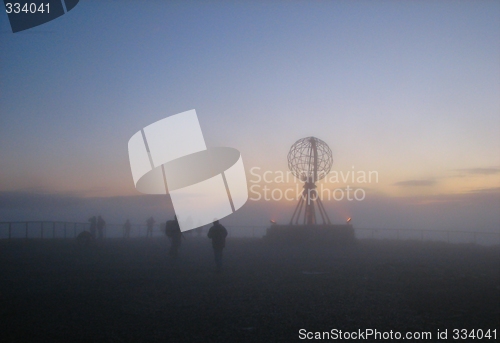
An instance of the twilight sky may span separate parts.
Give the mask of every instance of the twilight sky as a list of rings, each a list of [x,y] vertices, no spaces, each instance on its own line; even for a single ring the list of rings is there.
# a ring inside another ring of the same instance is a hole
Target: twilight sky
[[[165,117],[195,108],[208,146],[230,146],[241,151],[250,184],[256,179],[249,170],[258,166],[261,171],[287,171],[287,150],[299,138],[313,135],[327,142],[333,151],[334,171],[377,171],[379,181],[366,184],[342,182],[324,187],[361,186],[366,192],[366,201],[381,199],[391,204],[401,198],[410,214],[415,205],[448,204],[449,218],[442,219],[444,228],[462,222],[461,215],[476,223],[486,215],[484,229],[500,229],[500,180],[500,1],[275,1],[245,2],[81,1],[75,9],[60,18],[26,31],[12,34],[6,14],[0,15],[0,196],[0,214],[5,218],[59,219],[58,211],[34,212],[31,205],[13,212],[10,197],[14,194],[25,199],[42,194],[59,197],[109,199],[137,195],[131,176],[127,151],[127,140],[141,128]],[[372,206],[339,203],[327,204],[334,212],[349,206],[364,225],[391,226],[384,220],[394,209],[393,205],[379,208],[374,216]],[[289,218],[294,204],[274,203],[282,218]],[[473,199],[485,194],[489,197],[479,208]],[[292,179],[289,183],[270,185],[275,188],[294,187]],[[457,200],[464,209],[456,212]]]

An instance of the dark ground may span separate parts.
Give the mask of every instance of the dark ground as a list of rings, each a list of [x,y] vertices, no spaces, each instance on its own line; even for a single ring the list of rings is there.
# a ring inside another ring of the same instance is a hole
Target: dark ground
[[[373,329],[381,331],[431,331],[435,342],[437,329],[497,329],[497,338],[500,332],[500,248],[438,243],[361,241],[357,246],[343,247],[327,246],[310,248],[298,247],[277,250],[258,239],[229,239],[225,253],[225,271],[221,274],[214,273],[213,253],[208,239],[191,237],[184,241],[177,264],[170,261],[166,253],[168,242],[165,238],[122,240],[109,240],[88,248],[79,248],[73,240],[0,241],[0,340],[4,342],[78,341],[93,342],[144,342],[148,341],[189,342],[282,342],[299,341],[299,329],[314,331]]]

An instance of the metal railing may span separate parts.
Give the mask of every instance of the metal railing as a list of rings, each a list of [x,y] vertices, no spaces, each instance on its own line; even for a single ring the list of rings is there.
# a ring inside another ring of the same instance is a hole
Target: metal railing
[[[451,243],[471,243],[483,245],[500,245],[500,232],[476,231],[452,230],[435,230],[423,229],[411,230],[407,229],[371,228],[355,228],[356,239],[370,239],[403,240],[436,241]]]
[[[450,243],[471,243],[483,245],[500,245],[500,232],[445,230],[431,230],[421,229],[417,230],[378,228],[354,228],[356,238],[363,239],[439,241]],[[75,238],[82,231],[89,230],[90,224],[86,222],[40,221],[15,221],[11,222],[0,222],[0,239],[13,239],[17,238],[36,239]],[[266,235],[267,225],[226,225],[230,237],[251,237],[258,238]],[[123,224],[107,224],[104,233],[104,237],[111,238],[124,237]],[[146,224],[131,224],[130,238],[146,237],[148,233]],[[153,237],[164,236],[164,222],[154,226],[152,234]],[[184,235],[206,235],[209,226],[204,226],[200,233],[193,229]]]
[[[38,238],[42,239],[47,238],[72,238],[76,237],[78,233],[88,228],[89,223],[66,222],[56,221],[25,221],[21,222],[0,222],[0,238],[5,238],[9,239],[14,238]]]

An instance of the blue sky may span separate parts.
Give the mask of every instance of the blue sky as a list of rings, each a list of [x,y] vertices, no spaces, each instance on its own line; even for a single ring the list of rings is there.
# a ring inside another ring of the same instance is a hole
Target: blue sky
[[[498,189],[500,184],[500,3],[496,1],[402,1],[242,2],[82,1],[70,12],[52,22],[12,35],[6,15],[0,15],[0,192],[37,192],[84,197],[128,196],[137,194],[132,182],[127,153],[127,140],[141,128],[167,116],[195,108],[208,146],[228,146],[240,149],[247,170],[256,165],[266,170],[287,170],[286,155],[290,146],[299,138],[313,135],[327,142],[332,147],[335,170],[378,170],[380,181],[366,188],[373,195],[391,197],[434,197]]]

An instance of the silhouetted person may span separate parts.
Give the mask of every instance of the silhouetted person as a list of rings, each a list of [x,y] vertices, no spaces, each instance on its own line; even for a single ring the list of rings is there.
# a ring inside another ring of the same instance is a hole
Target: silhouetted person
[[[152,217],[151,217],[146,221],[147,225],[147,237],[152,237],[153,229],[155,222],[154,218]]]
[[[178,255],[178,251],[181,245],[182,232],[181,232],[179,224],[176,215],[174,219],[174,220],[167,221],[166,226],[166,230],[165,230],[167,237],[169,237],[171,241],[171,246],[169,251],[169,255],[171,258],[176,259]]]
[[[89,218],[90,226],[90,230],[89,228],[90,233],[94,239],[96,238],[97,220],[96,216],[92,216],[94,217]]]
[[[228,233],[225,227],[220,224],[218,220],[215,220],[212,227],[209,230],[207,236],[210,239],[212,239],[212,244],[214,252],[216,266],[219,273],[222,269],[222,253],[225,246],[225,241]]]
[[[106,225],[106,223],[101,216],[100,214],[97,219],[97,228],[99,239],[103,239],[104,237],[104,229]]]
[[[124,234],[124,238],[129,238],[130,236],[131,227],[131,223],[130,223],[129,219],[127,219],[123,227]]]

